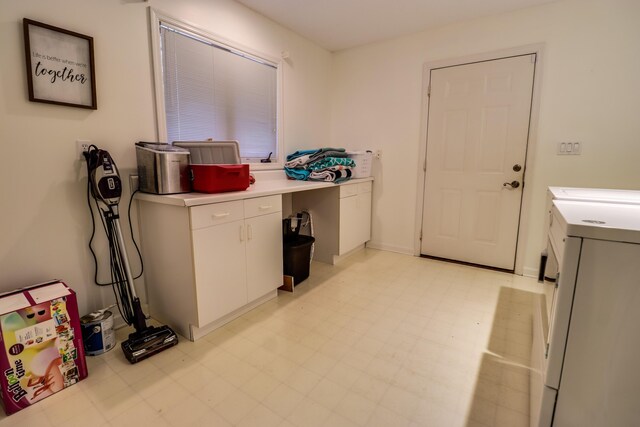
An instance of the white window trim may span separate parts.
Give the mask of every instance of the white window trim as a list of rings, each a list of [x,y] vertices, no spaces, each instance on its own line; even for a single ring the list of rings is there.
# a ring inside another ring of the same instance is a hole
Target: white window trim
[[[156,106],[157,138],[159,142],[168,142],[165,106],[164,83],[162,73],[161,53],[160,48],[161,44],[159,27],[162,22],[210,40],[227,48],[245,53],[272,64],[277,69],[276,94],[277,101],[276,110],[277,117],[276,121],[277,127],[277,156],[272,156],[272,163],[250,163],[251,170],[283,169],[284,163],[283,115],[282,98],[283,87],[282,64],[282,59],[255,50],[216,34],[208,32],[194,25],[178,20],[150,7],[150,31],[152,46],[153,75]]]

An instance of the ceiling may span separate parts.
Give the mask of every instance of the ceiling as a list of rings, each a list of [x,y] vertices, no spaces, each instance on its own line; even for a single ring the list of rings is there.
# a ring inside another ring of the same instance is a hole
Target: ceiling
[[[515,10],[552,2],[558,0],[319,0],[236,0],[240,3],[305,37],[331,51],[335,51],[410,34],[446,24]]]

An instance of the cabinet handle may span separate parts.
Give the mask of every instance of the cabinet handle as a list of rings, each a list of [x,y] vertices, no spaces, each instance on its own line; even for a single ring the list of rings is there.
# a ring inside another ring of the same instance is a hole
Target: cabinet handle
[[[252,227],[249,223],[247,226],[247,240],[252,240]]]
[[[262,210],[267,210],[273,207],[271,206],[273,205],[263,205],[259,206],[259,209]]]
[[[239,238],[240,236],[240,241],[244,241],[244,226],[242,225],[240,225],[240,234]]]
[[[230,214],[229,212],[226,212],[222,213],[216,213],[211,216],[214,218],[221,218],[229,216]]]

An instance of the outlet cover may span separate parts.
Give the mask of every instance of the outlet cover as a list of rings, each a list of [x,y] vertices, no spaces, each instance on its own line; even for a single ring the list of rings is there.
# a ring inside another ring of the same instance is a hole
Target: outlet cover
[[[77,158],[81,160],[85,159],[83,155],[83,153],[88,151],[91,144],[91,140],[76,140],[76,148]]]

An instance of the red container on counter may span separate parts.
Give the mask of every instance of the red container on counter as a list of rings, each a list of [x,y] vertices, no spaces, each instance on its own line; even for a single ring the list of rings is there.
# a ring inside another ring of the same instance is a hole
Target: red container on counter
[[[192,173],[192,189],[197,192],[212,193],[235,191],[244,191],[250,186],[249,168],[249,164],[192,164],[190,166]]]

